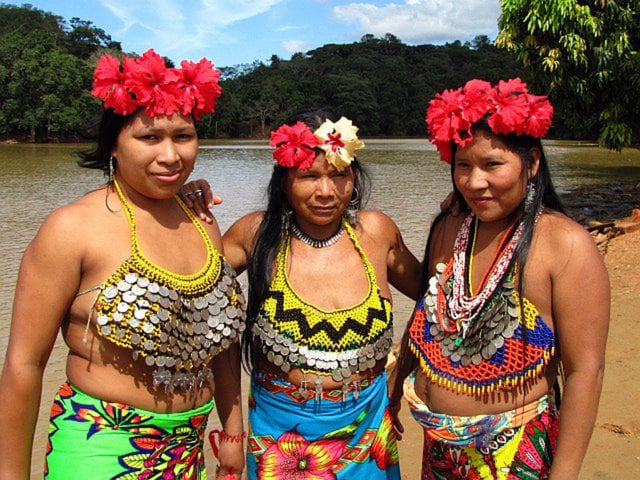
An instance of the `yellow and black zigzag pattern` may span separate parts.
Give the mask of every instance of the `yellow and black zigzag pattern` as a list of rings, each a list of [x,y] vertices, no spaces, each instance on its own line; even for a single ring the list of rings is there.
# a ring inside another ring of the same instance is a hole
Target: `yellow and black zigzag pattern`
[[[384,332],[391,327],[391,307],[390,302],[377,294],[371,295],[373,301],[367,301],[352,309],[329,312],[323,312],[308,304],[294,305],[287,305],[289,299],[285,292],[271,290],[268,298],[264,305],[266,315],[274,331],[291,339],[298,345],[305,345],[313,350],[336,351],[341,351],[359,348],[372,344],[381,337]]]
[[[392,327],[391,302],[380,295],[374,269],[358,242],[354,231],[348,223],[344,222],[344,226],[362,259],[369,282],[369,293],[365,299],[353,307],[327,312],[303,301],[292,289],[286,276],[286,270],[289,242],[289,236],[285,234],[277,256],[276,274],[272,282],[270,292],[263,306],[264,315],[276,333],[286,336],[299,345],[304,345],[314,350],[337,351],[360,348],[374,343],[384,332]]]

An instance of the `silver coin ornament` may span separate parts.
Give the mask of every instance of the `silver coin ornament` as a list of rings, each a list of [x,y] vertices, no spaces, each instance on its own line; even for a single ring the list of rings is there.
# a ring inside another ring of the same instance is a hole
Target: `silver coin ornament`
[[[514,283],[510,281],[505,281],[496,290],[494,295],[487,304],[480,315],[467,325],[465,330],[459,329],[451,331],[444,331],[441,326],[436,312],[437,304],[437,289],[432,293],[430,289],[424,298],[424,308],[430,336],[440,344],[442,353],[453,362],[466,366],[471,364],[480,365],[483,360],[491,360],[504,347],[506,339],[513,337],[520,324],[520,306],[517,300]],[[431,279],[430,286],[439,283],[444,287],[451,284],[443,276],[443,268],[436,267],[436,274]],[[445,298],[451,290],[444,288]]]
[[[266,359],[286,373],[293,367],[314,371],[329,376],[336,382],[343,382],[343,392],[353,389],[348,384],[352,375],[372,369],[378,361],[386,359],[391,349],[393,341],[393,330],[392,323],[371,343],[351,349],[334,351],[315,349],[307,345],[297,343],[291,338],[275,330],[273,325],[265,315],[259,314],[252,328],[252,335]],[[357,398],[357,390],[354,390],[354,398]],[[304,394],[302,389],[299,393]]]
[[[97,332],[115,344],[131,347],[134,360],[142,359],[148,367],[153,369],[152,377],[155,386],[163,386],[167,393],[178,391],[190,391],[212,380],[212,372],[208,366],[213,357],[239,339],[246,322],[246,301],[234,271],[225,261],[221,260],[221,267],[217,279],[203,292],[188,293],[164,284],[162,280],[137,272],[126,272],[115,284],[103,287],[102,300],[97,307]]]

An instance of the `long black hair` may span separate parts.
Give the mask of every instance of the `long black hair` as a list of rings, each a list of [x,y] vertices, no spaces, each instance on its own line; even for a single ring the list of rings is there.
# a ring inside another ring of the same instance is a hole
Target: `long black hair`
[[[75,154],[79,157],[78,165],[85,168],[102,170],[107,175],[109,175],[111,154],[116,146],[118,137],[123,128],[130,124],[134,118],[135,112],[129,115],[122,115],[114,113],[113,109],[109,108],[104,110],[98,126],[96,142],[93,148],[85,151],[80,151]],[[114,169],[118,160],[114,158]]]
[[[280,243],[283,230],[285,213],[292,210],[285,196],[285,187],[290,169],[275,164],[267,190],[268,203],[259,227],[253,240],[252,251],[248,267],[249,288],[247,310],[247,323],[245,332],[242,339],[242,353],[245,369],[250,370],[256,363],[257,353],[252,337],[252,328],[255,323],[270,289],[274,264]],[[368,175],[356,158],[350,165],[354,175],[354,191],[352,195],[352,201],[358,210],[364,206],[369,195],[370,183]],[[326,120],[337,121],[336,115],[324,109],[308,109],[297,112],[286,120],[285,124],[292,125],[301,120],[312,130],[316,130]],[[318,149],[318,153],[323,152]]]

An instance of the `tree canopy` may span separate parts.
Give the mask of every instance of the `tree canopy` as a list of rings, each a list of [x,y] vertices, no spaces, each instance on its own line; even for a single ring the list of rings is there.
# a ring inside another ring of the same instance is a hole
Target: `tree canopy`
[[[587,131],[603,145],[618,150],[640,139],[640,0],[502,0],[502,14],[499,20],[500,31],[495,45],[507,49],[529,70],[538,88],[548,92],[556,107],[557,112],[573,131]]]
[[[618,148],[638,139],[640,117],[638,109],[640,86],[638,1],[606,0],[578,3],[572,0],[503,0],[499,48],[486,36],[478,36],[468,43],[457,41],[443,45],[407,45],[390,33],[379,38],[369,34],[350,44],[330,44],[284,59],[274,55],[268,60],[221,68],[222,93],[214,115],[205,115],[198,125],[200,138],[227,137],[263,137],[298,109],[321,106],[352,119],[364,136],[407,136],[426,135],[424,115],[428,100],[446,88],[457,88],[473,77],[493,82],[520,76],[534,93],[550,93],[557,109],[550,137],[600,140],[604,144]],[[0,3],[0,135],[38,140],[79,138],[96,125],[101,111],[100,102],[89,95],[94,67],[99,56],[106,52],[122,56],[121,44],[93,23],[74,17],[69,21],[26,4],[21,7]]]
[[[89,22],[74,18],[68,25],[61,17],[37,9],[27,4],[21,7],[0,4],[0,135],[26,133],[33,142],[37,136],[46,138],[58,134],[64,134],[80,130],[89,123],[99,109],[89,94],[93,64],[87,60],[99,49],[108,48],[120,50],[119,44],[112,41],[109,35]]]

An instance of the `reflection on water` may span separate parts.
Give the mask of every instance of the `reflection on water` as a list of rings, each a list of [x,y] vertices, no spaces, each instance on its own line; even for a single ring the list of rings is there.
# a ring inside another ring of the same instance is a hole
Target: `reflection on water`
[[[8,339],[12,298],[19,262],[24,250],[47,214],[57,207],[73,200],[103,182],[103,173],[79,168],[71,154],[79,145],[0,145],[0,181],[4,192],[0,220],[0,266],[5,273],[0,279],[0,366],[3,362]],[[359,157],[371,176],[373,190],[368,207],[385,211],[397,222],[409,247],[418,257],[422,254],[428,226],[450,188],[449,166],[439,162],[434,148],[424,140],[369,140]],[[265,189],[272,167],[270,152],[265,142],[237,141],[205,141],[193,176],[206,178],[225,202],[214,210],[223,232],[240,216],[262,207],[265,199]],[[548,142],[545,146],[556,185],[561,191],[576,186],[619,179],[640,179],[640,150],[628,150],[619,155],[589,144],[570,142]],[[33,457],[33,473],[41,470],[49,406],[55,390],[64,379],[64,362],[66,351],[58,340],[45,375],[45,386]],[[400,335],[413,303],[396,293],[394,299],[397,339]]]

